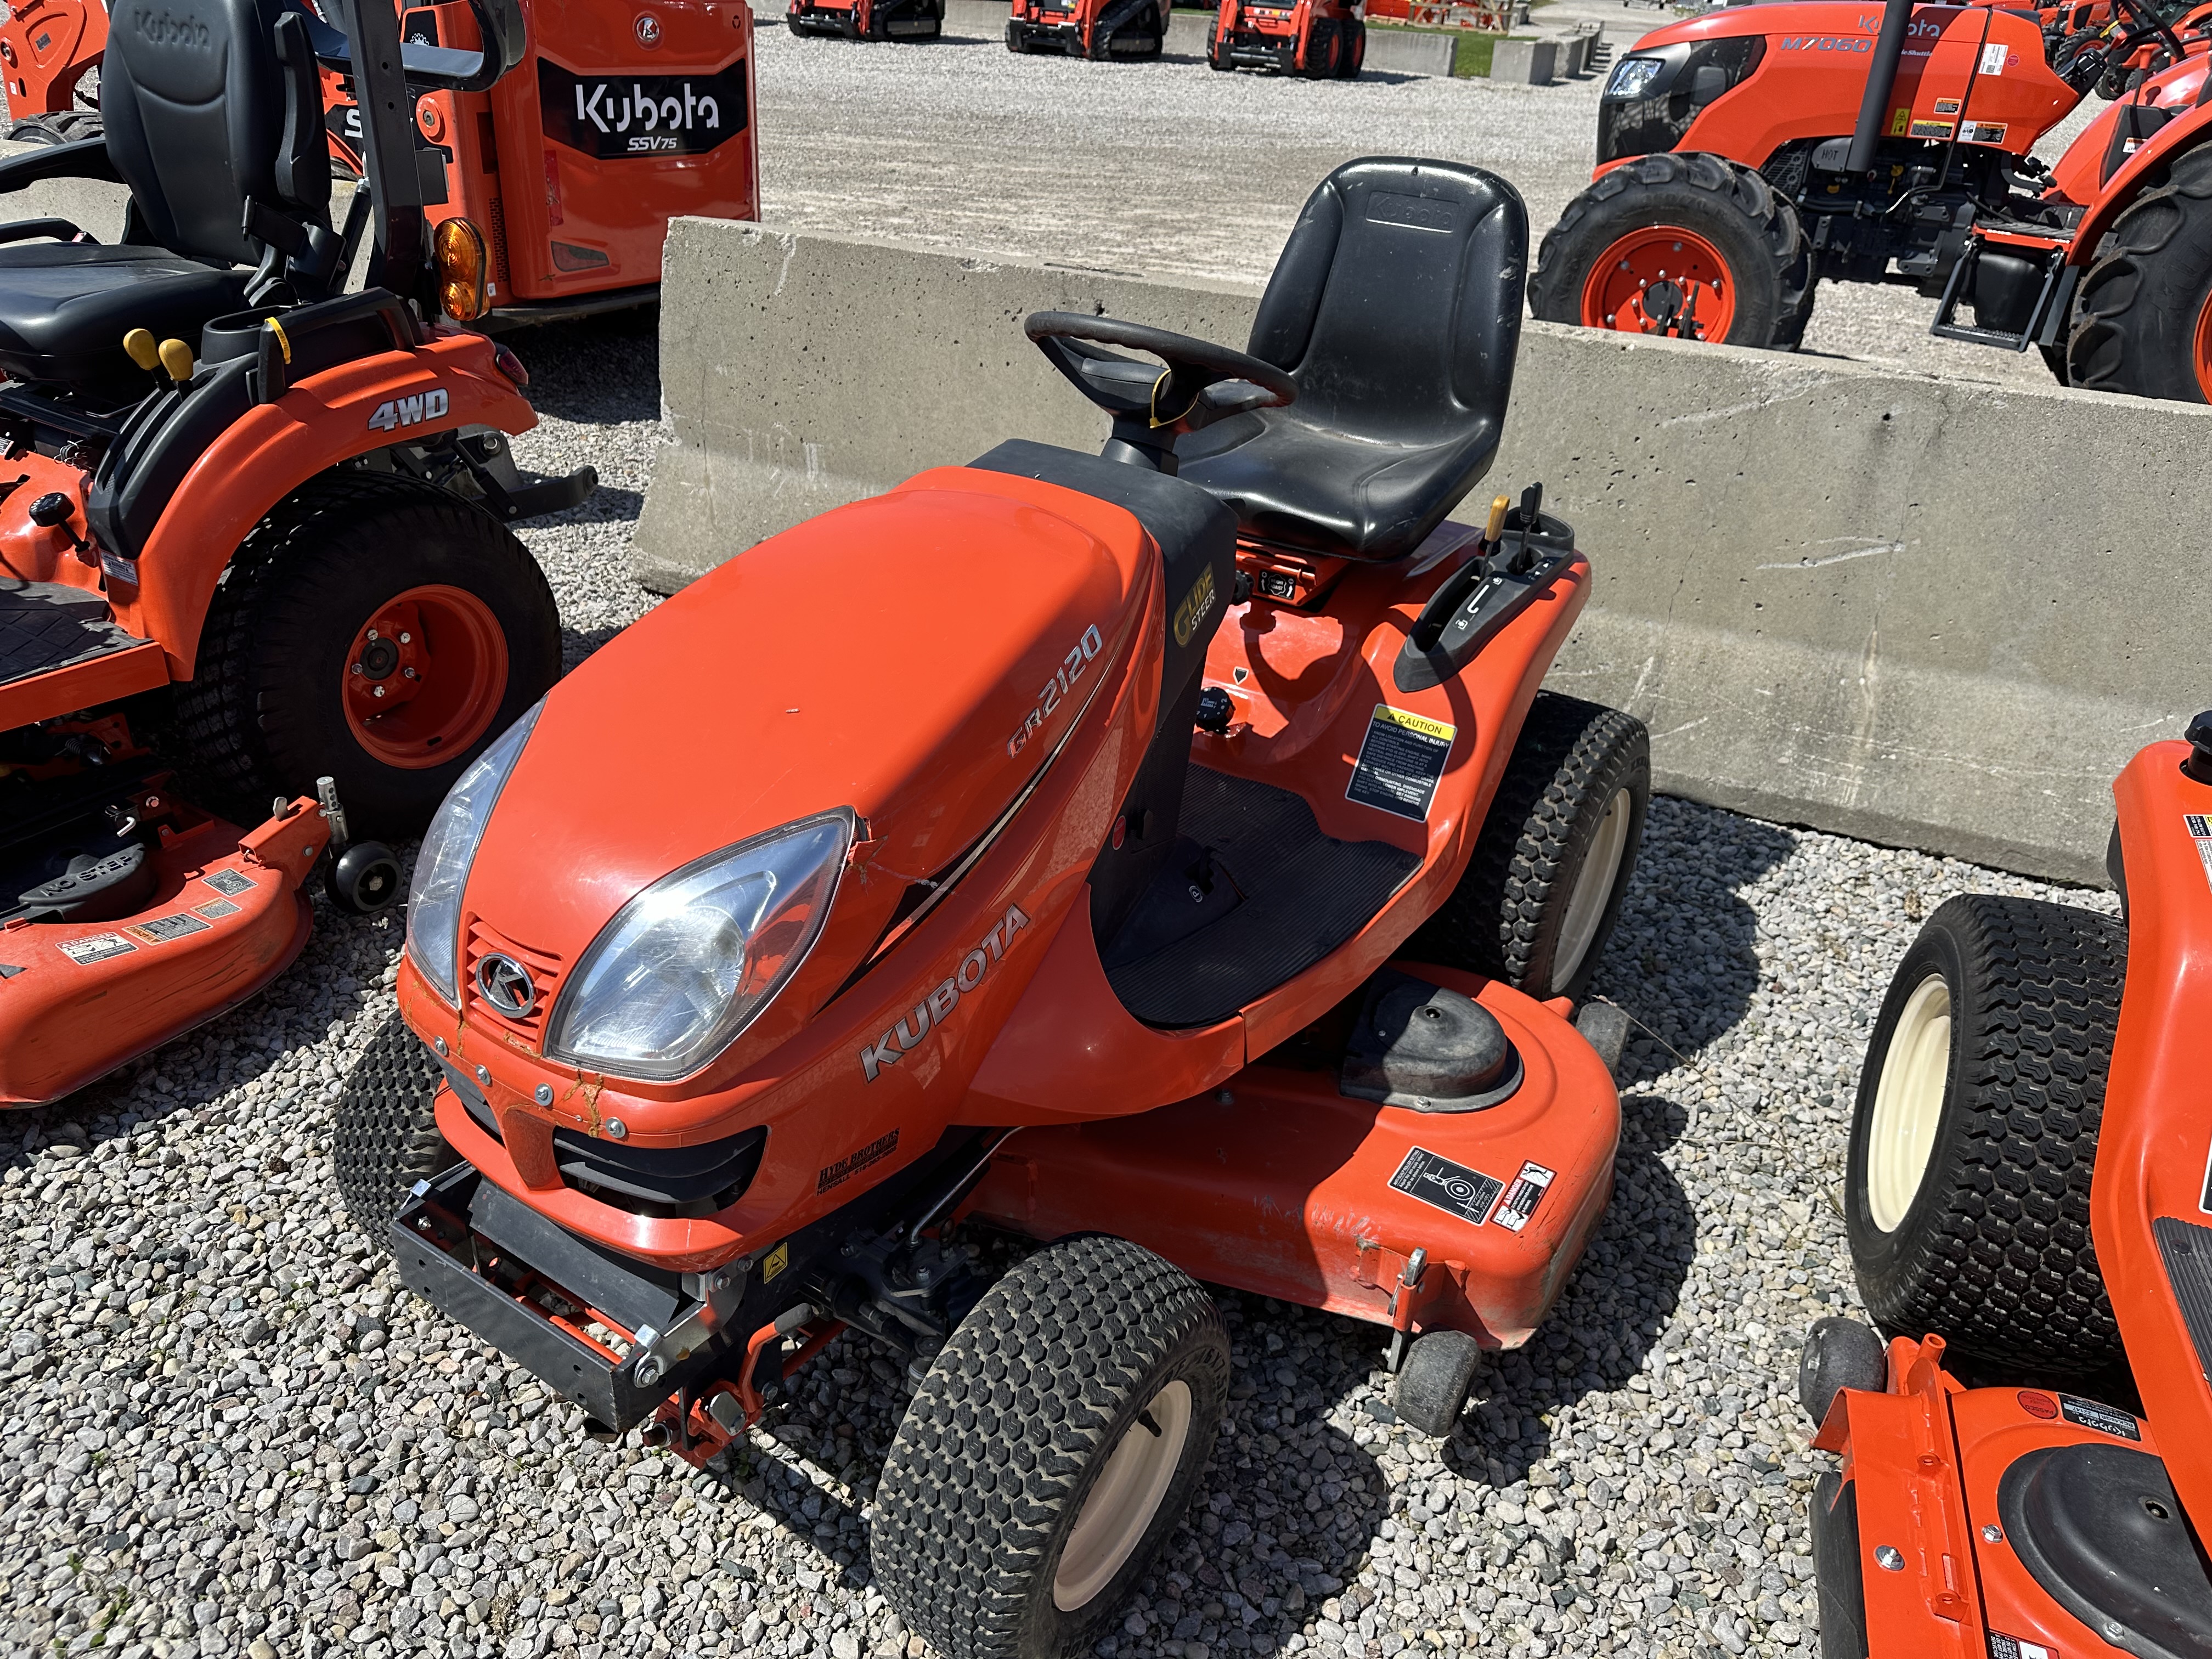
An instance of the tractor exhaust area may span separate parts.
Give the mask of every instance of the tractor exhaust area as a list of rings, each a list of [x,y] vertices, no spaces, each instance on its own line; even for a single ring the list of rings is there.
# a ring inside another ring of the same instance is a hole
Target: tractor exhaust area
[[[1601,562],[1597,590],[1548,684],[1638,714],[1651,726],[1656,787],[1638,872],[1591,991],[1629,1013],[1614,1191],[1582,1264],[1534,1340],[1485,1370],[1459,1429],[1437,1441],[1397,1421],[1373,1332],[1258,1295],[1225,1293],[1231,1405],[1206,1480],[1102,1657],[1814,1655],[1820,1638],[1805,1506],[1820,1469],[1794,1391],[1798,1338],[1814,1316],[1862,1311],[1835,1204],[1860,1056],[1889,977],[1927,914],[1963,887],[2116,911],[2101,885],[2111,777],[2145,731],[2177,732],[2202,690],[2160,674],[2203,653],[2191,617],[2149,603],[2070,605],[2078,588],[2183,592],[2195,555],[2130,515],[2198,501],[2209,410],[2051,390],[2039,366],[1926,339],[1910,291],[1834,289],[1796,356],[1605,337],[1528,324],[1498,480],[1538,478]],[[328,1125],[343,1078],[390,1018],[403,919],[341,920],[318,895],[319,928],[297,965],[253,1002],[52,1108],[0,1119],[0,1641],[145,1659],[447,1656],[520,1659],[927,1659],[870,1580],[869,1526],[878,1475],[913,1384],[855,1333],[837,1337],[719,1470],[696,1470],[637,1435],[587,1439],[586,1415],[428,1307],[335,1200]],[[759,34],[766,228],[688,220],[673,226],[660,314],[549,325],[528,340],[540,425],[513,446],[521,465],[553,475],[593,465],[605,487],[586,506],[519,530],[553,586],[570,667],[690,578],[803,517],[1016,435],[1086,446],[1095,422],[1011,337],[1008,317],[1092,309],[1237,341],[1298,201],[1329,167],[1369,148],[1460,157],[1503,172],[1545,225],[1584,179],[1596,78],[1540,89],[1412,77],[1281,87],[1170,57],[1154,65],[1020,58],[950,27],[939,45],[896,52]],[[2020,479],[2127,477],[2125,492],[2040,491]],[[1849,360],[1872,340],[1911,343],[1908,366]]]

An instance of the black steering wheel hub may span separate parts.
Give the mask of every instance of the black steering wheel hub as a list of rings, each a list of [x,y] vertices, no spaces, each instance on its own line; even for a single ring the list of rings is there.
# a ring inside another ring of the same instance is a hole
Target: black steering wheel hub
[[[1164,330],[1110,318],[1060,312],[1033,313],[1024,320],[1024,331],[1064,377],[1113,418],[1113,432],[1101,454],[1173,475],[1177,470],[1175,441],[1225,416],[1291,403],[1296,385],[1281,368],[1244,353]],[[1110,345],[1147,353],[1160,362],[1148,362],[1103,349]]]

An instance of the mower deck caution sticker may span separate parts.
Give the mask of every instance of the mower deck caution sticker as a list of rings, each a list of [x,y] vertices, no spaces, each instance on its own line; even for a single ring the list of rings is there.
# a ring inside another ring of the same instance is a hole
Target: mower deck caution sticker
[[[1409,1152],[1389,1184],[1391,1188],[1474,1224],[1480,1225],[1505,1184],[1501,1181],[1417,1146]]]
[[[251,890],[256,884],[250,878],[235,870],[216,870],[204,877],[204,882],[219,894],[232,896]]]
[[[89,965],[138,950],[138,946],[119,933],[106,933],[88,935],[58,944],[57,948],[78,965]]]
[[[1990,1630],[1988,1635],[1989,1659],[2060,1659],[2057,1650],[2034,1641]]]
[[[2137,1419],[2123,1410],[2071,1395],[2060,1395],[2060,1413],[2066,1421],[2118,1438],[2137,1442],[2142,1439]]]
[[[2200,814],[2184,814],[2185,829],[2193,840],[2207,875],[2208,884],[2212,885],[2212,817]]]
[[[1517,1233],[1523,1230],[1536,1211],[1557,1172],[1534,1162],[1524,1162],[1518,1176],[1507,1190],[1491,1218],[1493,1223]]]
[[[148,923],[127,927],[124,931],[131,937],[149,944],[165,943],[211,929],[210,922],[187,912],[180,912],[155,919]]]
[[[1346,793],[1347,799],[1424,823],[1455,737],[1455,726],[1379,703],[1371,716]]]
[[[211,920],[217,920],[240,913],[240,907],[226,898],[218,898],[191,907],[195,915]]]

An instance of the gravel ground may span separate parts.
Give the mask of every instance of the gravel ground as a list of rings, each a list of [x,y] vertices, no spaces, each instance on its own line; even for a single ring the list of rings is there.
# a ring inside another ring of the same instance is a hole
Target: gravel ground
[[[157,1659],[702,1655],[923,1656],[870,1585],[866,1545],[871,1489],[906,1397],[904,1383],[855,1340],[836,1345],[724,1479],[694,1474],[663,1454],[580,1439],[577,1413],[412,1298],[343,1218],[325,1155],[331,1106],[351,1058],[386,1017],[401,925],[325,911],[305,959],[252,1006],[52,1109],[9,1119],[0,1189],[9,1396],[0,1431],[0,1648]],[[1811,1654],[1818,1638],[1802,1504],[1814,1472],[1793,1401],[1795,1342],[1812,1316],[1855,1305],[1835,1198],[1847,1102],[1867,1024],[1919,917],[1955,890],[2045,890],[2022,880],[1664,800],[1655,802],[1638,877],[1597,985],[1651,1029],[1631,1047],[1618,1194],[1589,1255],[1535,1344],[1487,1370],[1460,1430],[1440,1443],[1395,1423],[1371,1329],[1236,1293],[1224,1297],[1238,1369],[1231,1423],[1194,1510],[1103,1653],[1113,1659],[1201,1659],[1309,1650],[1318,1656]],[[656,431],[651,334],[639,323],[527,337],[544,425],[521,446],[528,465],[598,464],[611,487],[585,513],[526,534],[553,578],[578,657],[647,607],[621,556]]]

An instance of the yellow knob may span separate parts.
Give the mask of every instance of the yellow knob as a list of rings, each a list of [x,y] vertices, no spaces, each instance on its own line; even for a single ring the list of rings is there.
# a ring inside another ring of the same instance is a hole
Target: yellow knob
[[[1486,528],[1486,539],[1493,542],[1497,541],[1501,534],[1509,506],[1509,498],[1502,495],[1493,498]]]
[[[173,380],[181,382],[189,379],[192,372],[193,355],[190,347],[182,339],[172,338],[161,342],[159,349],[159,362]]]
[[[150,372],[157,367],[160,360],[155,341],[149,331],[143,328],[134,328],[125,334],[122,343],[126,353],[141,369]]]

